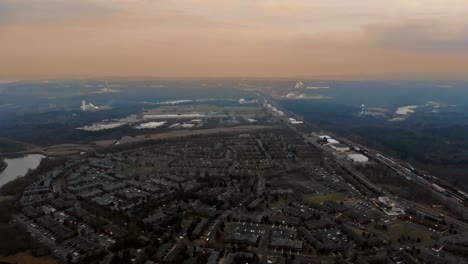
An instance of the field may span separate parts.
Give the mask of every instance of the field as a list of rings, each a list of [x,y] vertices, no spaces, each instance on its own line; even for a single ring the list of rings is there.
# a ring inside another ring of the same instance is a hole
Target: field
[[[75,155],[78,155],[82,152],[92,151],[96,147],[108,147],[117,143],[117,141],[121,144],[141,142],[148,140],[159,140],[163,139],[183,137],[199,135],[204,135],[220,133],[229,133],[250,132],[265,129],[273,129],[278,128],[277,126],[259,125],[242,125],[240,126],[219,128],[203,129],[180,130],[165,132],[132,136],[123,136],[120,140],[114,139],[103,140],[92,142],[88,144],[78,145],[80,144],[63,144],[39,148],[35,148],[15,153],[15,155],[22,154],[41,154],[46,156],[55,157]]]
[[[432,240],[434,235],[436,235],[437,234],[431,231],[430,231],[426,228],[414,224],[404,223],[398,223],[400,224],[393,225],[389,227],[389,229],[388,233],[392,242],[397,242],[399,238],[403,235],[407,237],[408,236],[413,239],[415,239],[420,238],[422,242]]]
[[[252,125],[246,126],[241,126],[222,128],[205,129],[195,130],[180,130],[160,133],[154,134],[140,135],[133,137],[125,137],[123,142],[120,144],[126,143],[130,143],[139,142],[147,140],[157,140],[170,138],[174,138],[198,135],[206,135],[220,133],[232,133],[249,132],[257,130],[266,129],[274,129],[279,127],[274,126]],[[96,146],[109,146],[115,143],[117,140],[104,140],[95,142]]]
[[[50,257],[35,257],[31,255],[31,254],[27,252],[22,252],[24,253],[20,253],[6,257],[0,257],[0,263],[31,264],[57,264],[60,263],[56,260]]]
[[[202,105],[195,104],[193,105],[185,105],[165,106],[157,108],[149,109],[142,113],[144,115],[155,115],[176,114],[180,115],[187,114],[196,113],[204,115],[208,117],[213,116],[226,116],[245,118],[243,119],[252,118],[257,118],[263,115],[262,113],[262,109],[259,105],[253,106],[222,106],[202,104]]]
[[[303,199],[310,202],[321,203],[328,200],[339,202],[343,200],[347,197],[348,193],[346,192],[337,192],[333,193],[325,195],[317,195],[313,194],[307,195],[303,195]]]

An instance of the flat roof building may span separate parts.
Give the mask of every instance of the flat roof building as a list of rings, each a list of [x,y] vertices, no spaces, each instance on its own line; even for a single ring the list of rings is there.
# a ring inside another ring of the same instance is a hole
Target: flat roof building
[[[348,154],[348,158],[350,158],[353,162],[360,163],[364,163],[369,161],[368,157],[364,155],[355,153],[351,153],[353,154]]]
[[[330,144],[329,146],[335,150],[341,152],[345,152],[350,150],[351,149],[347,146],[342,144]]]
[[[277,239],[271,239],[269,246],[272,248],[281,248],[293,250],[302,250],[303,243],[299,240],[284,239],[280,238],[275,238]]]
[[[326,138],[327,142],[330,144],[340,144],[340,142],[332,138]]]

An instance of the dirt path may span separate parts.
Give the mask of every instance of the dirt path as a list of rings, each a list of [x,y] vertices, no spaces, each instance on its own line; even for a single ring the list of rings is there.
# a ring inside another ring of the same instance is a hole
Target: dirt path
[[[58,264],[59,262],[53,258],[44,256],[45,257],[35,257],[30,254],[31,253],[25,252],[21,252],[23,253],[17,253],[17,254],[6,257],[0,257],[0,262],[2,263],[29,264]]]

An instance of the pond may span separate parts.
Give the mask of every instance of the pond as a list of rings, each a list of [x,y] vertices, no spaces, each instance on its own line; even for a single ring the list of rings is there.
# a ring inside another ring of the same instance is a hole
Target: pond
[[[8,166],[0,173],[0,187],[9,182],[17,178],[17,177],[21,177],[25,175],[29,169],[35,169],[39,165],[41,161],[45,156],[38,154],[31,154],[16,158],[8,158],[4,159]]]

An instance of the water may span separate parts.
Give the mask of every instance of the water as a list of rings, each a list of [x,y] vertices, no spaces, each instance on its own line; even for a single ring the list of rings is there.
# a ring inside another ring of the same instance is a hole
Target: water
[[[39,165],[41,161],[45,156],[38,154],[30,154],[22,157],[7,159],[3,159],[8,165],[4,171],[0,172],[0,187],[9,182],[15,179],[20,176],[21,177],[25,175],[29,169],[35,169]]]

